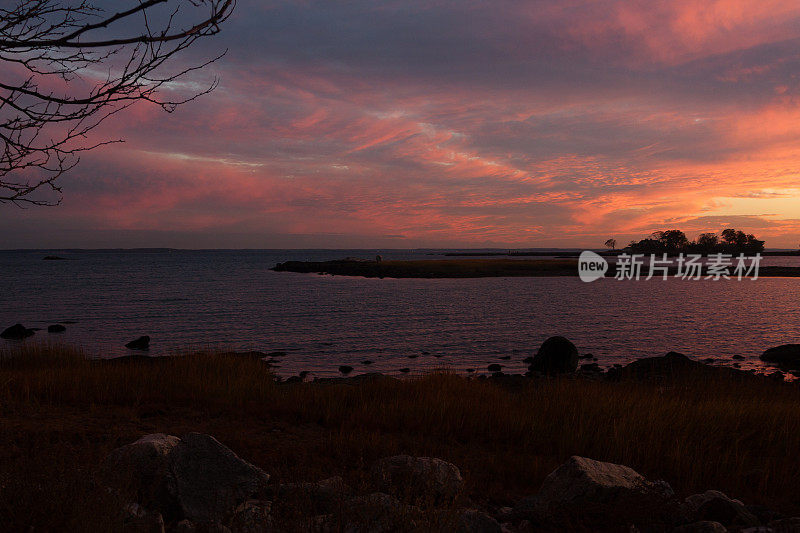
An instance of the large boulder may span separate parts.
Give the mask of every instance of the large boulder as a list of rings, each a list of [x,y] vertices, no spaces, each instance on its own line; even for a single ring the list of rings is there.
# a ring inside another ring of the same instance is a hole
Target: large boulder
[[[766,362],[774,363],[785,368],[800,369],[800,344],[788,344],[770,348],[763,353],[760,357],[760,359]]]
[[[573,343],[564,337],[560,336],[555,336],[547,339],[540,347],[529,367],[529,371],[550,374],[573,373],[577,370],[578,364],[579,354],[577,349]]]
[[[380,459],[371,469],[370,478],[376,490],[416,503],[448,503],[453,501],[463,492],[464,482],[459,470],[456,466],[440,459],[425,457],[413,457],[406,454]]]
[[[12,326],[7,328],[0,333],[0,338],[14,340],[19,340],[24,339],[31,336],[35,334],[35,330],[29,329],[18,323]]]
[[[697,521],[713,521],[718,522],[727,527],[754,527],[760,525],[758,518],[746,508],[741,501],[730,498],[723,493],[715,490],[709,490],[701,494],[692,495],[686,498],[685,505],[691,518]]]
[[[135,502],[147,509],[158,512],[170,519],[177,516],[177,501],[174,496],[174,481],[170,465],[169,454],[180,441],[178,437],[162,434],[147,435],[132,443],[116,449],[105,458],[100,469],[101,478],[106,485],[114,489],[127,501]]]
[[[239,505],[263,492],[269,479],[266,473],[242,459],[211,436],[191,432],[182,438],[161,434],[148,435],[135,442],[112,451],[102,463],[100,471],[101,479],[128,501],[138,504],[147,510],[161,513],[167,521],[186,519],[196,523],[210,524],[225,522]]]
[[[575,456],[549,474],[531,503],[536,516],[557,523],[609,525],[631,522],[641,524],[650,521],[663,521],[666,513],[665,504],[675,496],[668,483],[661,481],[653,482],[649,481],[632,469],[626,466]]]
[[[172,472],[175,482],[175,494],[184,517],[197,522],[210,522],[219,521],[238,505],[256,495],[266,488],[269,476],[260,469],[241,459],[232,451],[210,436],[198,433],[190,433],[182,438],[169,455]]]

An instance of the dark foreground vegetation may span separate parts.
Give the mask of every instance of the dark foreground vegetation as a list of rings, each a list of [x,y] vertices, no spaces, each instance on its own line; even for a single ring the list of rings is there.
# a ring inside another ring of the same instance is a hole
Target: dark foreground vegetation
[[[343,259],[327,261],[289,261],[277,264],[272,270],[283,272],[312,273],[336,275],[387,278],[455,278],[510,277],[578,276],[578,262],[574,259],[459,259],[437,260],[388,260],[376,261],[356,259]],[[800,267],[761,266],[758,272],[759,277],[800,277]],[[612,278],[616,273],[615,267],[612,263],[605,275]],[[668,271],[670,276],[677,275],[677,267],[671,267]],[[649,268],[645,264],[641,270],[643,277],[647,276]]]
[[[441,458],[458,466],[465,481],[464,493],[451,506],[477,508],[495,516],[537,491],[548,474],[573,455],[627,465],[649,479],[667,479],[679,497],[712,489],[789,516],[800,515],[800,470],[796,466],[800,437],[800,389],[797,385],[737,372],[689,372],[677,376],[648,379],[639,374],[618,374],[615,380],[593,380],[574,376],[558,378],[467,379],[443,373],[405,380],[387,378],[353,379],[322,383],[279,383],[259,358],[219,354],[197,354],[168,358],[135,358],[113,361],[91,361],[72,349],[33,345],[1,354],[0,369],[0,522],[6,531],[119,531],[123,524],[122,503],[98,481],[98,467],[112,450],[155,432],[181,436],[194,432],[210,434],[270,476],[270,485],[315,481],[339,475],[354,490],[366,490],[368,467],[381,458],[401,454]],[[276,524],[305,510],[273,503]],[[443,521],[427,516],[423,530],[451,530]]]

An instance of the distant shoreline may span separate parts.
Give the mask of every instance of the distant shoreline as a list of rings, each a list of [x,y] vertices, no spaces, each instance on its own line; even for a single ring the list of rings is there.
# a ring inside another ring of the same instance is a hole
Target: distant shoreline
[[[576,258],[580,255],[581,251],[577,250],[563,251],[515,251],[511,250],[506,252],[481,252],[477,251],[473,252],[448,252],[441,255],[449,257],[546,257],[571,258]],[[800,256],[800,250],[792,251],[781,250],[779,251],[764,251],[760,252],[760,256]],[[617,256],[626,253],[631,253],[624,250],[607,250],[603,251],[594,251],[602,256]],[[676,256],[676,254],[670,254],[670,256]]]
[[[353,259],[327,261],[289,261],[277,264],[272,270],[279,272],[309,273],[372,278],[471,278],[494,277],[578,277],[578,262],[573,259],[556,259],[552,260],[536,259],[462,259],[440,260],[387,260],[382,262]],[[759,277],[800,277],[800,267],[772,266],[763,266],[758,270]],[[616,271],[612,263],[605,277],[613,277]],[[677,269],[673,267],[668,270],[668,276],[675,276]],[[646,277],[648,273],[647,266],[642,267],[642,278]]]

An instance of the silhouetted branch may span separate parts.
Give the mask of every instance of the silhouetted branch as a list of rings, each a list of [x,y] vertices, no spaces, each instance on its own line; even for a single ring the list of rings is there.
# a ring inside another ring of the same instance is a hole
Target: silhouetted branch
[[[190,73],[203,68],[222,57],[223,53],[205,62],[170,72],[165,67],[169,60],[201,38],[216,35],[235,7],[235,0],[131,0],[131,7],[109,15],[88,1],[18,0],[12,9],[0,9],[0,135],[3,145],[0,155],[0,203],[10,202],[19,205],[54,205],[61,201],[61,190],[56,180],[78,163],[80,153],[118,140],[87,143],[87,134],[105,120],[138,101],[152,102],[170,113],[178,106],[213,90],[219,84],[216,79],[204,90],[179,98],[164,98],[162,89]]]

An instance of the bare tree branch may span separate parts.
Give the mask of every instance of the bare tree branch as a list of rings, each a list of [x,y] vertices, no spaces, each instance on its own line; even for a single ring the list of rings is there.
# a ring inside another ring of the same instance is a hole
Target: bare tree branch
[[[169,71],[170,60],[199,39],[217,34],[235,7],[235,0],[129,0],[132,6],[110,15],[86,0],[17,0],[13,8],[0,10],[0,142],[0,202],[19,205],[56,205],[62,200],[58,178],[77,165],[81,152],[122,140],[87,141],[89,133],[105,120],[138,101],[154,103],[167,112],[214,89],[218,83],[216,79],[204,90],[177,98],[163,98],[164,89],[181,78],[218,60],[225,52],[202,63]]]

